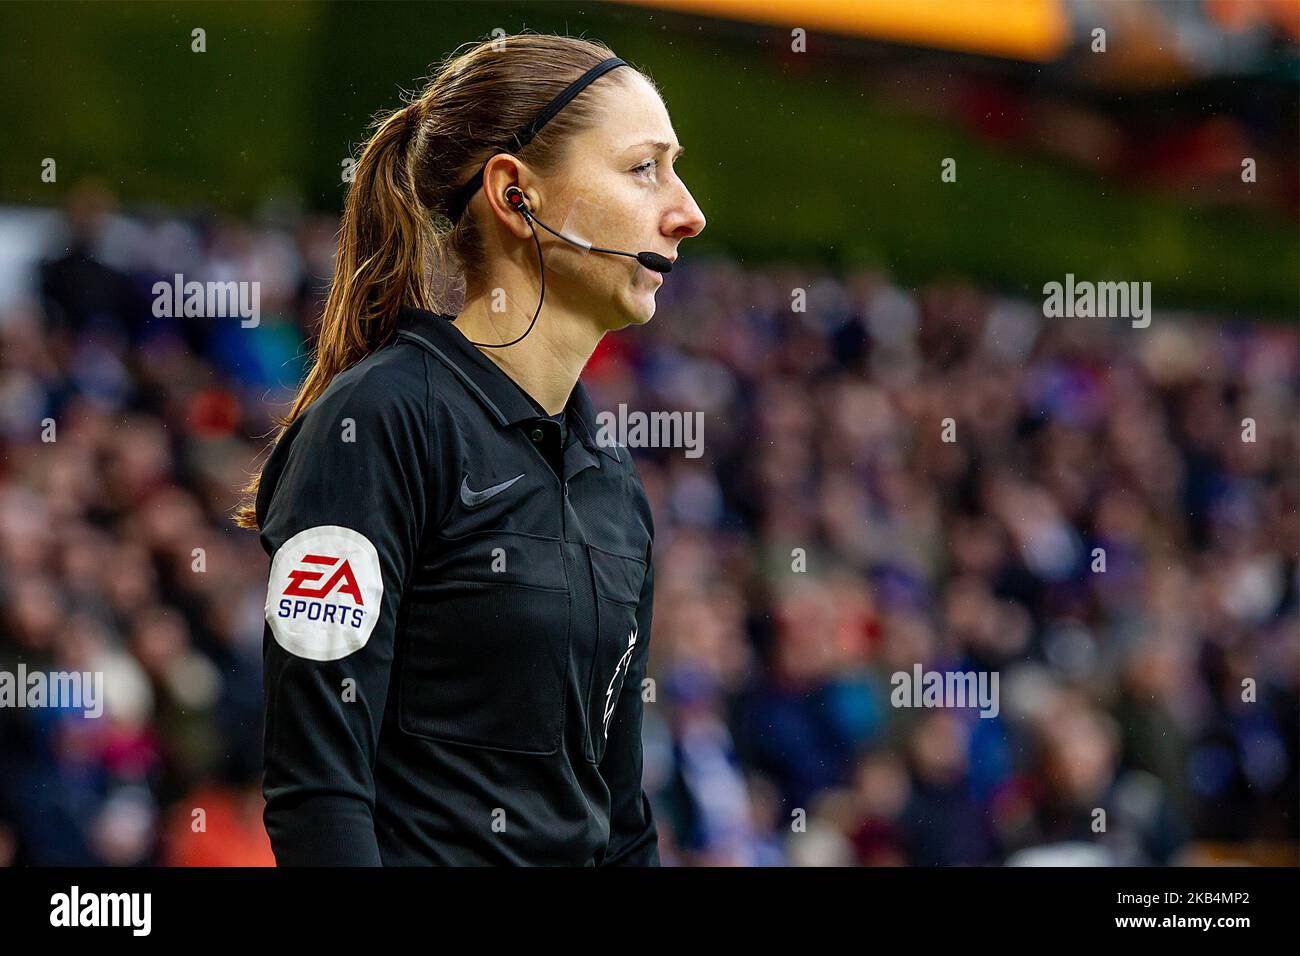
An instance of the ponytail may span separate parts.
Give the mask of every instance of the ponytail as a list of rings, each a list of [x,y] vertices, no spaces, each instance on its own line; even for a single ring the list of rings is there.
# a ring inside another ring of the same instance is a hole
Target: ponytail
[[[277,441],[291,423],[324,392],[333,378],[388,341],[394,332],[397,313],[403,303],[429,309],[431,305],[427,256],[437,240],[427,214],[417,201],[406,158],[415,148],[424,107],[421,100],[380,119],[357,164],[341,222],[333,279],[324,309],[313,364],[288,414],[277,419]],[[259,472],[246,486],[234,519],[239,528],[258,528],[255,506],[261,477]]]

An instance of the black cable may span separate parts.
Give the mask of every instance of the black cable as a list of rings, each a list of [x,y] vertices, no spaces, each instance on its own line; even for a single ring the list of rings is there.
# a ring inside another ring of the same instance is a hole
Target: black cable
[[[492,344],[482,343],[469,340],[473,345],[483,348],[493,348],[510,346],[520,341],[530,333],[539,315],[544,301],[545,287],[545,274],[541,248],[533,223],[533,217],[524,211],[525,218],[529,223],[532,236],[536,245],[541,283],[539,302],[533,318],[525,332],[511,342]]]

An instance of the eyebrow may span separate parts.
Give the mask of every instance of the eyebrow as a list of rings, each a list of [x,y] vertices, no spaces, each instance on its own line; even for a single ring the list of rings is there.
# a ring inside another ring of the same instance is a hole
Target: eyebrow
[[[653,146],[656,150],[662,152],[672,149],[672,144],[666,141],[648,140],[644,141],[634,144],[626,148],[625,152],[648,145]],[[674,159],[682,156],[685,152],[685,146],[679,146],[674,155]]]

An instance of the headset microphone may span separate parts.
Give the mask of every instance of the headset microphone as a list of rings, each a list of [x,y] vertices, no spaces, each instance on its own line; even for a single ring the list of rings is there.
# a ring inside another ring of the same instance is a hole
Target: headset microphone
[[[643,267],[659,273],[669,273],[672,268],[672,262],[662,255],[648,251],[636,253],[596,247],[589,242],[572,238],[556,231],[540,221],[533,215],[521,190],[516,186],[509,186],[503,197],[511,206],[527,219],[540,225],[549,232],[561,239],[584,250],[635,258]]]

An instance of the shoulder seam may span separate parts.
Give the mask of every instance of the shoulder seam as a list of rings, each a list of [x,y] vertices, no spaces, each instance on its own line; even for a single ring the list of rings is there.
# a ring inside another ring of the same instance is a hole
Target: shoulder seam
[[[348,373],[355,373],[354,378],[336,393],[339,399],[345,404],[355,401],[358,390],[363,387],[363,382],[369,389],[368,378],[375,373],[373,364],[362,369],[358,363],[338,373],[335,377],[335,381],[341,376]],[[382,387],[377,382],[375,386],[378,390],[377,394],[386,399],[393,399],[402,394],[400,390],[394,390],[389,383],[385,382]],[[304,415],[320,405],[320,400],[326,397],[324,393],[304,411]],[[379,354],[379,349],[364,356],[363,361]],[[334,385],[333,380],[325,391]]]
[[[398,336],[404,338],[411,343],[430,352],[473,393],[488,406],[496,417],[498,422],[505,422],[505,416],[477,383],[453,362],[435,345],[426,338],[411,330],[405,329],[398,332]]]

